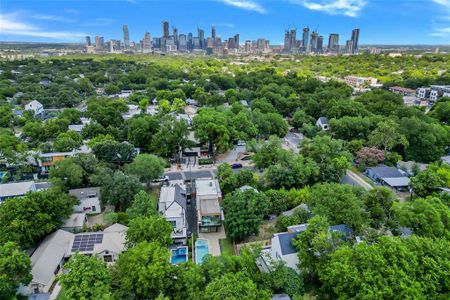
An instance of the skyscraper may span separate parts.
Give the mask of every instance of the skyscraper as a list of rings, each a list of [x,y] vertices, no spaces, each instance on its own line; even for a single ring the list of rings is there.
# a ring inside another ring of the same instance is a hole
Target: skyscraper
[[[240,40],[239,34],[236,34],[234,37],[234,42],[237,49],[239,49],[239,41],[240,43],[239,38]]]
[[[162,21],[163,36],[164,38],[168,38],[169,36],[169,22],[167,21]]]
[[[314,31],[313,31],[311,35],[310,47],[310,51],[315,52],[317,52],[318,40],[318,33]]]
[[[328,45],[328,50],[334,52],[338,52],[339,48],[339,34],[335,33],[331,33],[329,36]]]
[[[173,27],[173,34],[174,44],[177,45],[178,45],[178,29],[175,27]]]
[[[317,45],[317,47],[316,52],[321,53],[323,49],[323,36],[318,36]]]
[[[291,40],[290,37],[290,33],[287,29],[285,32],[284,39],[284,50],[286,51],[290,51],[291,47],[290,44]]]
[[[361,29],[357,28],[353,30],[352,31],[351,39],[352,43],[352,53],[354,53],[358,51],[358,47],[359,37],[360,30]]]
[[[85,39],[86,43],[85,41],[85,46],[91,46],[91,40],[90,36],[86,36]]]
[[[211,32],[211,36],[214,41],[216,38],[216,30],[215,26],[212,26]]]
[[[294,51],[295,52],[297,48],[296,31],[296,29],[291,29],[290,32],[290,44],[289,42],[290,46],[290,51]]]
[[[100,51],[104,50],[104,38],[100,36],[95,36],[95,49],[96,51]]]
[[[198,31],[198,35],[200,42],[201,49],[205,49],[206,47],[206,43],[205,39],[204,30],[199,28],[196,30]]]
[[[130,41],[129,34],[128,26],[127,25],[123,25],[124,44],[124,48],[127,49],[129,49],[130,45]]]
[[[184,34],[180,34],[179,37],[178,41],[179,45],[178,46],[178,50],[184,52],[188,50],[187,47],[187,36]]]
[[[150,33],[148,32],[146,32],[143,39],[142,47],[142,51],[143,53],[147,53],[151,52],[152,45],[151,40]]]
[[[304,29],[303,27],[302,42],[302,50],[306,52],[306,51],[310,51],[308,49],[309,33],[309,27],[305,27]]]
[[[347,40],[346,43],[346,50],[345,48],[346,53],[351,54],[353,53],[353,42],[350,38],[350,40]]]

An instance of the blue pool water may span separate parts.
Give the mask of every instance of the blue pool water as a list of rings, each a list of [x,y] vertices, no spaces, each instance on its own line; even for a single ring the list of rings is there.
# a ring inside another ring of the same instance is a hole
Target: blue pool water
[[[173,249],[171,251],[171,263],[173,264],[177,264],[185,262],[187,262],[188,258],[188,248],[186,247],[179,247],[181,248]]]
[[[197,264],[201,264],[202,263],[205,256],[209,254],[209,250],[208,241],[203,239],[197,239],[196,243],[195,244],[195,250],[196,262]]]
[[[4,178],[2,177],[5,176],[6,172],[0,172],[0,179]]]

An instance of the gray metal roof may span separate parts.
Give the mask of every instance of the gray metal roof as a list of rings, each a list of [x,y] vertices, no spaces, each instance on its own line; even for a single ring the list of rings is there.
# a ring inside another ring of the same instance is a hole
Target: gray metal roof
[[[408,177],[398,177],[390,178],[386,177],[388,178],[383,178],[383,181],[387,183],[390,187],[402,187],[409,186],[410,180]]]
[[[328,120],[327,117],[321,117],[318,119],[320,123],[324,125],[327,124],[328,124]]]
[[[388,178],[405,177],[400,171],[395,168],[386,166],[381,164],[376,167],[368,168],[368,169],[372,170],[372,171],[377,177],[382,178]]]

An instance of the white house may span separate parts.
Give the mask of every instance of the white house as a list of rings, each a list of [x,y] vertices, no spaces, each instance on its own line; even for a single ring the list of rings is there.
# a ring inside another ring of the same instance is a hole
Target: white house
[[[32,101],[25,105],[25,110],[28,110],[33,111],[36,116],[42,116],[44,113],[44,109],[43,105],[39,102],[35,100]]]
[[[100,187],[91,187],[89,188],[85,188],[75,189],[69,190],[69,194],[79,199],[80,203],[74,207],[75,212],[84,212],[88,214],[101,213],[100,196]]]
[[[36,185],[34,181],[26,181],[24,182],[17,182],[2,184],[0,184],[0,203],[5,200],[9,198],[24,196],[26,193],[35,191],[37,190]]]
[[[164,186],[161,188],[158,207],[159,211],[173,227],[173,230],[171,236],[175,244],[185,244],[187,240],[187,230],[188,226],[186,218],[186,209],[187,205],[186,194],[185,186],[179,183],[169,186]]]
[[[322,130],[327,130],[329,129],[329,125],[328,120],[326,117],[321,117],[317,120],[316,125],[317,126],[321,127]]]

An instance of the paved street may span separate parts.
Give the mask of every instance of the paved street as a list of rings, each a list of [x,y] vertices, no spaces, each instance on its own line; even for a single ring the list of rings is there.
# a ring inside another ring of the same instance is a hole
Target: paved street
[[[357,174],[349,170],[347,170],[347,174],[346,174],[341,182],[341,183],[348,184],[354,186],[356,185],[361,187],[368,191],[374,188]]]
[[[246,150],[246,146],[235,146],[232,150],[225,154],[221,155],[217,158],[217,162],[220,163],[225,163],[223,162],[230,163],[234,163],[238,160],[240,153],[245,152]]]

